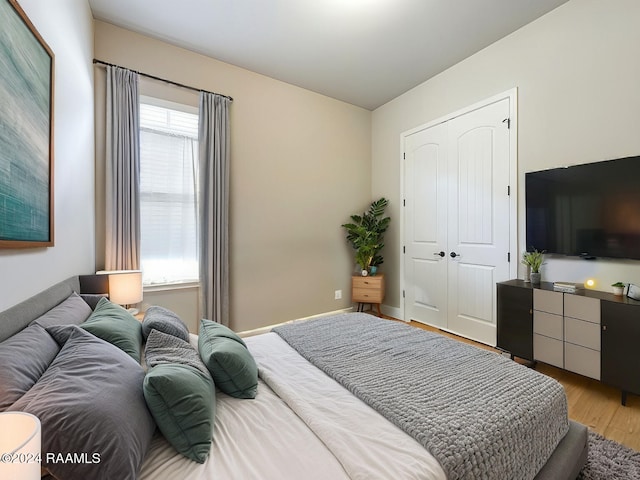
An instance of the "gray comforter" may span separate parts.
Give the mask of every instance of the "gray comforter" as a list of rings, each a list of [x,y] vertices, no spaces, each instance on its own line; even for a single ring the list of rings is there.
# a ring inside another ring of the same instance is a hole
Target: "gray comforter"
[[[397,322],[382,320],[363,313],[350,313],[282,326],[273,329],[304,357],[417,440],[440,462],[449,479],[532,479],[544,464],[568,429],[567,403],[563,387],[556,381],[494,353]]]

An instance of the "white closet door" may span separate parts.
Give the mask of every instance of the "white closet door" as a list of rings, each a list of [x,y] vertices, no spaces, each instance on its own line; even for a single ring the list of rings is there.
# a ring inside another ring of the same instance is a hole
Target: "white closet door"
[[[508,255],[510,247],[510,199],[508,193],[511,163],[510,136],[507,120],[510,114],[510,99],[504,98],[430,127],[418,130],[404,137],[404,259],[404,320],[417,320],[490,345],[496,345],[496,283],[510,278]]]
[[[446,182],[442,181],[442,177],[447,171],[447,124],[443,123],[417,132],[405,138],[405,178],[404,182],[405,202],[405,253],[404,258],[405,286],[405,317],[442,328],[447,327],[447,201]]]
[[[450,255],[448,259],[448,329],[467,337],[493,346],[496,342],[496,283],[509,279],[509,265],[507,257],[510,242],[509,219],[509,129],[505,121],[509,116],[509,99],[504,99],[449,121],[448,179],[448,248]]]

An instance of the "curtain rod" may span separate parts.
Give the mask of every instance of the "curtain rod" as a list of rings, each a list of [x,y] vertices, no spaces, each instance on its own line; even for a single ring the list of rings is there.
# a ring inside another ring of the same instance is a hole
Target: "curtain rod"
[[[233,98],[229,96],[196,88],[176,82],[134,70],[131,69],[127,69],[141,76],[156,80],[170,84],[179,87],[191,90],[193,91],[210,93],[224,97],[228,99],[233,103]],[[125,68],[114,64],[102,61],[97,59],[93,59],[93,64],[98,64],[106,66],[116,67],[121,68]]]

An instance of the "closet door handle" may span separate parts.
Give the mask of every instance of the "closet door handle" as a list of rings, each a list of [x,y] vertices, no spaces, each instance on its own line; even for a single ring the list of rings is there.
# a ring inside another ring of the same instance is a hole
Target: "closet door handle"
[[[434,256],[438,256],[443,257],[445,256],[445,252],[443,251],[438,252],[440,253],[433,253]]]
[[[458,253],[452,251],[450,254],[450,257],[453,258],[459,257],[462,255],[456,254]]]

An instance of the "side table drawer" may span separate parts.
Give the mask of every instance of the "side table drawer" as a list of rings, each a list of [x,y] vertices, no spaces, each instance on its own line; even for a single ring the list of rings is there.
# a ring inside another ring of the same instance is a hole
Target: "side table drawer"
[[[378,289],[355,288],[355,285],[352,291],[352,299],[354,302],[369,303],[382,303],[383,297],[382,291]]]
[[[353,289],[380,289],[382,285],[382,276],[371,276],[369,277],[355,276],[351,278],[353,278],[352,285]]]

